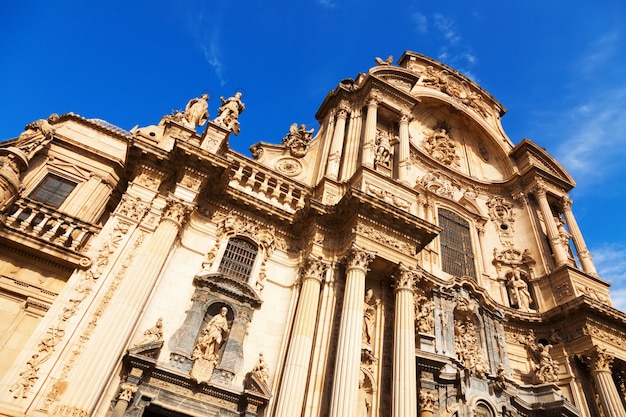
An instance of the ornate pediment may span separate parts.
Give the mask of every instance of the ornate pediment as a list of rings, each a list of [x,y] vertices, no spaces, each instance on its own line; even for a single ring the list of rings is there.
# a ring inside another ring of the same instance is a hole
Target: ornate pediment
[[[219,273],[206,273],[202,274],[199,274],[194,277],[194,284],[199,288],[205,287],[209,289],[213,292],[219,293],[236,300],[242,303],[246,303],[255,308],[261,305],[262,301],[253,288],[246,283]]]

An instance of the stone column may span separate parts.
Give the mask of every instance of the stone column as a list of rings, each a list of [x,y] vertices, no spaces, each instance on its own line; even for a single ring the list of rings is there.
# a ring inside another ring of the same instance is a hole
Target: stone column
[[[149,297],[171,250],[179,231],[187,217],[188,207],[180,202],[170,201],[161,222],[148,242],[137,256],[113,295],[105,311],[96,323],[92,335],[69,375],[67,390],[53,413],[54,416],[84,417],[91,415],[100,397],[116,366]]]
[[[118,400],[110,417],[123,417],[134,394],[138,390],[138,386],[126,383],[122,383],[120,389],[121,391],[119,395]]]
[[[590,367],[592,376],[595,386],[595,392],[599,395],[600,401],[606,417],[626,417],[626,413],[619,394],[612,377],[611,368],[614,357],[608,354],[605,349],[594,348],[596,349],[589,353],[582,359],[587,362]]]
[[[326,173],[331,179],[338,179],[339,168],[345,133],[346,121],[348,113],[348,107],[342,104],[337,111],[335,127],[332,138]]]
[[[402,112],[399,122],[399,139],[398,172],[398,177],[399,181],[408,184],[409,180],[409,169],[411,165],[410,156],[409,129],[410,113]]]
[[[536,198],[545,223],[548,237],[554,255],[555,265],[557,267],[567,264],[568,260],[568,256],[563,247],[556,224],[554,220],[554,216],[547,200],[545,187],[540,184],[532,191]]]
[[[364,139],[362,157],[362,165],[373,168],[375,156],[377,119],[377,114],[378,100],[374,94],[373,96],[369,98],[367,105],[367,113],[365,127]]]
[[[568,228],[570,233],[583,270],[585,272],[592,275],[597,276],[597,272],[594,265],[590,254],[588,250],[582,234],[579,228],[571,208],[572,200],[564,197],[562,200],[563,206],[563,211]]]
[[[373,259],[373,254],[365,251],[354,245],[347,257],[346,279],[337,350],[335,364],[333,390],[331,396],[330,417],[344,417],[353,415],[357,407],[359,384],[359,377],[361,357],[361,344],[362,340],[365,286],[365,279],[369,264]]]
[[[282,389],[279,395],[276,408],[275,417],[298,417],[302,415],[302,411],[312,347],[320,293],[320,287],[326,271],[326,265],[318,260],[311,260],[307,264],[302,274],[302,285],[291,336],[281,384]]]
[[[351,110],[350,121],[346,134],[347,138],[344,152],[343,167],[340,180],[342,181],[349,180],[354,173],[358,162],[358,155],[361,147],[360,140],[362,133],[362,109],[360,106]]]
[[[197,336],[206,313],[209,296],[208,290],[203,288],[197,288],[192,298],[192,307],[187,311],[185,319],[181,327],[177,330],[169,341],[170,352],[170,366],[181,370],[188,373],[192,367],[192,354],[195,347]]]
[[[393,368],[392,417],[417,416],[417,411],[415,345],[415,322],[413,285],[417,276],[415,271],[400,263],[395,280],[395,310],[394,333]]]

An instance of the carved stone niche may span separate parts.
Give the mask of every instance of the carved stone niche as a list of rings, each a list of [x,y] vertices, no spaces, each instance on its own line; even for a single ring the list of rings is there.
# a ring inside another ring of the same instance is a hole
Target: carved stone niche
[[[503,283],[503,299],[508,300],[510,306],[525,312],[530,312],[536,310],[536,301],[530,285],[529,285],[533,278],[535,261],[528,250],[521,251],[512,247],[501,251],[494,249],[494,259],[492,262],[496,268],[498,275],[498,280]]]
[[[231,383],[236,373],[240,371],[243,360],[243,343],[248,325],[255,309],[259,308],[262,302],[254,290],[246,283],[230,278],[219,273],[203,273],[195,276],[193,282],[196,288],[192,298],[192,306],[187,312],[185,320],[169,341],[170,353],[169,366],[189,374],[200,382],[217,382],[227,385]],[[209,348],[214,350],[206,353],[207,347],[202,345],[201,338],[211,331],[211,320],[221,314],[225,316],[228,330],[222,332],[221,341],[211,340]],[[196,360],[203,363],[200,372],[191,372]]]

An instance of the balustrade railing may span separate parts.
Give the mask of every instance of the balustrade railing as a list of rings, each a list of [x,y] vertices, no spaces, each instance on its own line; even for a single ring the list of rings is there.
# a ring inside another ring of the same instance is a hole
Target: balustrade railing
[[[72,251],[79,252],[86,244],[91,236],[95,235],[100,228],[58,211],[28,198],[23,198],[15,202],[6,213],[5,226],[21,231],[23,234],[43,240],[53,245],[66,248]]]

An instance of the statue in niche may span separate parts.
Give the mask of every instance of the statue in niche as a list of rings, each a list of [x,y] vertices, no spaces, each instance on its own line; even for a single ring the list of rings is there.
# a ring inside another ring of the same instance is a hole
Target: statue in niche
[[[229,330],[228,323],[226,318],[228,311],[227,307],[222,307],[219,314],[215,315],[209,322],[198,340],[192,356],[194,363],[191,372],[191,377],[200,383],[209,381],[213,372],[214,367],[218,364],[218,352],[221,345],[228,335]]]
[[[143,337],[139,342],[135,344],[136,347],[145,345],[163,340],[162,319],[163,318],[159,318],[154,326],[146,330]]]
[[[434,317],[434,302],[431,300],[429,300],[425,297],[419,297],[416,301],[415,305],[416,315],[417,329],[419,333],[433,334],[434,330],[434,326],[435,322]]]
[[[511,292],[511,302],[516,305],[519,310],[526,312],[533,311],[530,307],[532,300],[526,281],[522,277],[520,272],[516,267],[508,274],[509,278],[508,285]]]
[[[306,125],[302,124],[298,129],[297,123],[293,123],[290,127],[289,132],[282,140],[282,144],[289,148],[291,156],[299,158],[305,156],[307,152],[309,143],[310,143],[314,129],[306,130]]]
[[[209,118],[208,107],[208,94],[202,94],[201,97],[191,99],[187,104],[184,111],[182,119],[184,125],[193,129],[194,129],[198,126],[203,126]]]
[[[376,312],[376,307],[378,304],[378,300],[372,305],[370,302],[373,296],[373,289],[368,289],[365,294],[364,301],[363,326],[362,337],[362,341],[363,345],[367,347],[368,350],[371,350],[371,344],[373,332],[373,328]]]
[[[220,97],[222,105],[218,110],[218,115],[214,122],[224,128],[233,131],[234,135],[238,135],[240,131],[238,117],[245,109],[245,107],[241,100],[242,96],[242,92],[236,92],[234,96],[227,99]]]
[[[455,335],[455,348],[459,361],[463,363],[464,367],[470,372],[480,378],[483,378],[489,370],[487,362],[482,349],[479,346],[479,341],[477,335],[477,330],[471,318],[467,317],[464,319],[454,319]]]
[[[445,165],[450,166],[460,166],[460,159],[457,153],[456,145],[450,138],[447,128],[442,126],[435,129],[431,134],[426,137],[422,143],[425,150],[435,159]]]
[[[356,415],[359,417],[369,417],[371,414],[371,394],[368,390],[368,387],[370,391],[372,389],[368,386],[370,381],[363,369],[359,370],[359,383],[358,400],[357,411]]]
[[[391,134],[387,132],[377,129],[376,140],[375,138],[376,143],[375,164],[383,166],[390,167],[391,153],[392,149],[391,144]]]

